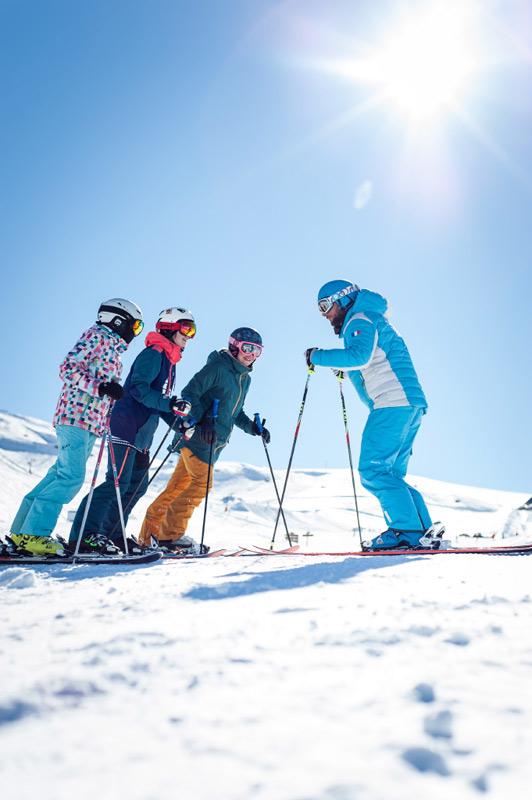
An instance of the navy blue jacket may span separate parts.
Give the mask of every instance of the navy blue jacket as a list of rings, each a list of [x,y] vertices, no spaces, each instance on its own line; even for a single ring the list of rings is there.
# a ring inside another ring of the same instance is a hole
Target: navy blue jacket
[[[150,448],[160,416],[171,426],[176,418],[170,410],[170,393],[174,385],[175,368],[164,352],[152,347],[146,347],[136,358],[125,381],[123,397],[115,403],[111,417],[111,434],[143,450]]]

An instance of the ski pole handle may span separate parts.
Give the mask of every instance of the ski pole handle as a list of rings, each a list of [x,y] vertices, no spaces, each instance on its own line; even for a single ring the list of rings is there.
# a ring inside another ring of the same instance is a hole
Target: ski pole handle
[[[254,417],[254,421],[256,425],[260,435],[262,436],[263,432],[263,426],[265,422],[265,420],[260,421],[262,420],[261,419],[259,412],[255,412]]]
[[[213,400],[212,410],[212,414],[211,415],[213,420],[216,420],[218,416],[218,412],[220,401],[219,399],[215,398]]]

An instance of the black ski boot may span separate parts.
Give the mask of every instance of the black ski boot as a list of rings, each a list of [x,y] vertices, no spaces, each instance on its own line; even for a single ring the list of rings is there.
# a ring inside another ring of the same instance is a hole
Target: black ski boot
[[[154,551],[160,549],[156,546],[145,546],[139,543],[137,539],[131,535],[126,538],[128,549],[128,555],[137,555],[146,554]],[[123,540],[120,544],[121,551],[124,552],[124,545]]]
[[[91,553],[101,555],[118,555],[122,553],[121,549],[111,540],[103,534],[95,533],[84,536],[80,544],[79,553]]]

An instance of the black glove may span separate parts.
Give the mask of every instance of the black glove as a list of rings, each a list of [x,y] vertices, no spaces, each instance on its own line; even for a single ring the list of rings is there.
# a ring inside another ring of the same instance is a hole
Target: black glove
[[[312,353],[319,348],[314,347],[311,347],[306,350],[304,354],[307,365],[309,369],[313,369],[314,367],[311,360],[312,354]]]
[[[175,415],[179,417],[184,417],[188,415],[191,409],[191,403],[175,396],[170,398],[170,409]]]
[[[256,420],[254,420],[253,425],[253,432],[252,430],[253,435],[261,435],[263,440],[267,444],[269,444],[271,440],[271,436],[269,430],[263,425],[259,426]]]
[[[199,427],[199,431],[201,440],[205,443],[210,445],[216,442],[216,430],[212,419],[207,419],[202,421]]]
[[[98,393],[100,397],[108,396],[114,400],[119,400],[123,396],[124,390],[122,386],[118,383],[114,381],[104,382],[100,383],[98,389]]]

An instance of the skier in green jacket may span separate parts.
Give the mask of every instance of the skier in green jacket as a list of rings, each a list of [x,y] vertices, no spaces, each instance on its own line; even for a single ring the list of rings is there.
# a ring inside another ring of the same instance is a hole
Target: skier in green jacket
[[[206,364],[190,381],[182,392],[182,398],[191,404],[189,420],[198,420],[193,437],[185,442],[181,437],[180,457],[173,474],[166,488],[148,508],[142,527],[139,539],[140,543],[146,546],[152,542],[152,537],[158,540],[159,545],[172,549],[194,547],[194,543],[185,533],[189,519],[206,494],[210,455],[215,463],[229,440],[235,424],[250,435],[261,435],[258,425],[243,411],[244,402],[250,385],[252,369],[263,348],[261,335],[253,329],[244,327],[235,329],[229,338],[228,349],[211,352]],[[214,400],[219,401],[217,418],[212,418]],[[269,431],[264,427],[261,434],[267,444],[270,440]],[[209,491],[212,485],[212,470],[210,470]]]

